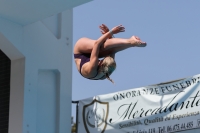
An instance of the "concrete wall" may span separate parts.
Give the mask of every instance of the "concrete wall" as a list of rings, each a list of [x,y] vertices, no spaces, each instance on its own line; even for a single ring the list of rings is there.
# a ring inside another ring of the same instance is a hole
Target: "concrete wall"
[[[16,133],[20,132],[27,133],[66,133],[70,132],[71,126],[71,101],[72,79],[72,27],[73,29],[72,22],[73,13],[71,9],[66,11],[29,25],[22,26],[7,20],[0,18],[0,48],[11,60],[11,97],[10,108],[9,129],[9,133]]]

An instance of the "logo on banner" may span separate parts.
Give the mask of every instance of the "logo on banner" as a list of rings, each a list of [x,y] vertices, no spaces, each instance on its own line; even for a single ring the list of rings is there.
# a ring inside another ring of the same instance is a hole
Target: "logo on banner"
[[[109,109],[109,103],[107,102],[102,102],[95,99],[91,102],[91,103],[84,106],[83,109],[82,115],[85,129],[87,133],[91,133],[95,132],[104,133],[105,130],[107,125],[107,121],[106,123],[108,117]]]

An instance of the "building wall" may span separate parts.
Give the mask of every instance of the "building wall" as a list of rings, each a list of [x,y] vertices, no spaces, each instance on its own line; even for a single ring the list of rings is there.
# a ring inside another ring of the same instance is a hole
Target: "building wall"
[[[59,133],[70,132],[71,126],[71,101],[72,79],[72,21],[73,13],[71,9],[45,19],[25,26],[21,26],[17,24],[4,19],[0,18],[0,47],[11,60],[11,67],[13,65],[17,68],[12,70],[11,75],[16,78],[13,79],[13,88],[11,88],[12,94],[11,103],[14,102],[10,106],[14,105],[16,98],[16,94],[21,100],[16,101],[20,104],[15,105],[19,109],[14,112],[12,107],[10,108],[11,124],[9,131],[9,133],[13,133],[20,130],[24,133]],[[22,85],[17,86],[14,79],[17,79],[16,75],[20,75],[21,71],[21,78],[24,81],[19,81]],[[16,119],[13,123],[12,118],[22,119],[17,123]],[[22,127],[19,127],[21,122]],[[19,126],[14,126],[15,124]]]

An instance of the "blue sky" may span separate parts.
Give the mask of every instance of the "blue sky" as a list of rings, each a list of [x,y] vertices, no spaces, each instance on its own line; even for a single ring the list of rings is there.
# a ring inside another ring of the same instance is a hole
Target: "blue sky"
[[[117,70],[110,76],[115,82],[114,86],[109,80],[95,81],[89,80],[82,77],[77,70],[74,61],[73,64],[73,76],[72,99],[77,100],[83,99],[97,95],[110,93],[150,85],[200,74],[200,58],[199,54],[200,48],[200,1],[189,1],[175,0],[166,1],[124,0],[96,0],[74,8],[73,29],[73,43],[75,44],[78,39],[82,37],[87,37],[93,39],[98,39],[101,35],[98,25],[106,24],[110,29],[117,25],[122,24],[127,30],[123,33],[116,34],[115,37],[120,38],[128,38],[134,35],[139,36],[142,40],[147,42],[147,47],[141,48],[134,47],[118,53],[116,54]],[[75,116],[75,110],[73,105],[72,115]]]

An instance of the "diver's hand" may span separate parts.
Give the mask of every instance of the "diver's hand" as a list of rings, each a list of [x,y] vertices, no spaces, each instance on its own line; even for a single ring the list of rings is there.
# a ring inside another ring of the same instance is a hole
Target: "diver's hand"
[[[125,31],[125,27],[121,26],[123,25],[119,25],[115,27],[110,31],[110,33],[115,34],[119,33],[120,32],[124,32]]]
[[[101,29],[101,33],[104,34],[108,32],[109,32],[109,28],[104,24],[103,24],[98,27]]]

